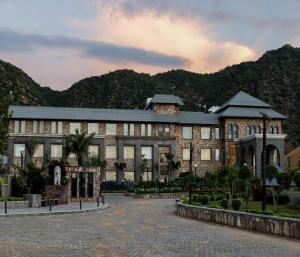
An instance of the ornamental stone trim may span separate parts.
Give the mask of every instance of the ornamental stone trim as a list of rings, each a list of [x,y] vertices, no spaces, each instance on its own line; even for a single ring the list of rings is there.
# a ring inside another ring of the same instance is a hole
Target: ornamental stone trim
[[[278,236],[288,237],[296,239],[300,239],[300,220],[291,218],[277,217],[272,216],[255,214],[244,212],[235,211],[218,209],[205,207],[186,205],[187,204],[177,203],[176,206],[176,214],[180,216],[204,221],[217,223],[238,228],[240,228],[257,232],[270,234]]]

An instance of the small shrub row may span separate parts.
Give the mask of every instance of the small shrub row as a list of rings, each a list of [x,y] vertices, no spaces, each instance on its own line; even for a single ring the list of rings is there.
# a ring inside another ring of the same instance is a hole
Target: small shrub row
[[[274,213],[272,210],[267,210],[263,211],[258,209],[249,209],[245,210],[246,212],[258,214],[269,215],[271,216],[275,214]]]
[[[287,207],[288,209],[295,210],[300,210],[300,204],[289,204]]]
[[[4,202],[5,200],[8,201],[22,201],[25,199],[21,197],[0,197],[0,202]]]
[[[192,196],[192,200],[195,202],[201,203],[203,205],[207,205],[209,202],[209,197],[207,195],[203,195],[195,194]]]

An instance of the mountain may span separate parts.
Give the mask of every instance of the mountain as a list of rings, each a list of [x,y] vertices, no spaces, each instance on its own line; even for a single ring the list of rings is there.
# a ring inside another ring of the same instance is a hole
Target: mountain
[[[139,73],[132,70],[119,70],[102,75],[83,79],[72,85],[69,89],[62,91],[54,91],[49,88],[41,87],[20,70],[12,65],[2,62],[0,64],[0,93],[8,94],[10,90],[15,89],[19,94],[15,101],[21,104],[33,104],[57,106],[103,107],[110,108],[144,108],[146,98],[158,93],[174,94],[180,96],[185,103],[184,110],[202,110],[213,105],[219,105],[239,91],[242,90],[272,105],[274,109],[286,115],[288,118],[283,127],[287,131],[289,144],[294,147],[300,144],[300,91],[300,48],[295,48],[289,45],[285,45],[278,49],[266,52],[258,61],[246,62],[228,67],[220,71],[209,74],[201,74],[180,70],[174,70],[154,75]]]

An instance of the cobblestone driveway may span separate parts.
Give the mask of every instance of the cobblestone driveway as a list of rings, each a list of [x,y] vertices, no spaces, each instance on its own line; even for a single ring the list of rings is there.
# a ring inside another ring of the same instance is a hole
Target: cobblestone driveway
[[[0,257],[12,257],[17,256],[24,257],[31,256],[35,257],[68,256],[72,257],[99,256],[117,256],[121,257],[142,256],[156,257],[161,256],[196,256],[223,257],[227,256],[236,257],[300,257],[300,242],[233,229],[228,227],[205,223],[179,217],[174,214],[174,200],[152,200],[132,199],[116,194],[106,196],[107,202],[111,205],[109,209],[93,213],[66,215],[19,217],[0,217]]]

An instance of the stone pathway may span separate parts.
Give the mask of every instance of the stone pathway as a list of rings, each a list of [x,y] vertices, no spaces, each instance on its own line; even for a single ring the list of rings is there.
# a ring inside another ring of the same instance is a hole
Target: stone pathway
[[[287,239],[249,232],[232,228],[180,217],[175,215],[174,200],[148,199],[134,199],[117,194],[107,194],[106,199],[111,208],[97,212],[68,215],[33,216],[17,217],[0,217],[0,257],[50,257],[54,256],[65,257],[98,257],[102,256],[127,257],[158,257],[162,256],[179,257],[191,256],[212,257],[300,257],[300,242]]]

